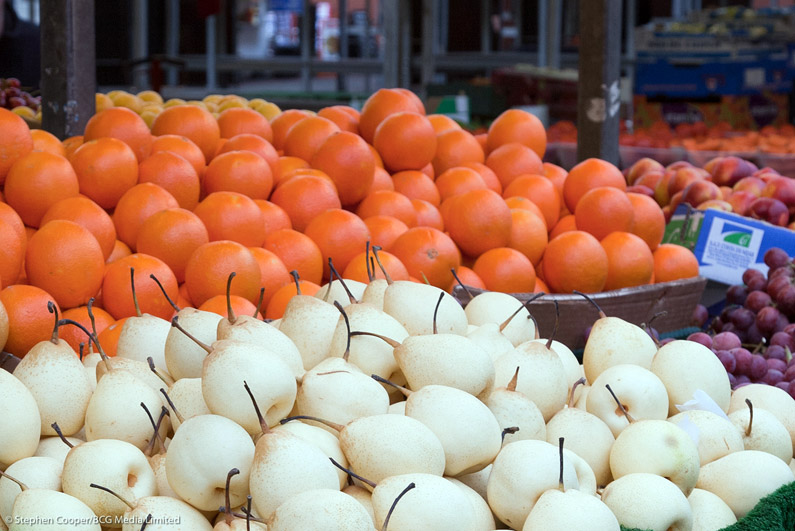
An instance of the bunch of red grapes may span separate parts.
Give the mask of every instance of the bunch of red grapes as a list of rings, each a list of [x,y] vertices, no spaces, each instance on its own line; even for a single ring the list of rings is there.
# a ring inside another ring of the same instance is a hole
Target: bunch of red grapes
[[[795,346],[795,312],[795,262],[781,248],[771,248],[764,254],[764,262],[769,268],[767,275],[756,269],[746,269],[742,278],[744,284],[731,286],[727,291],[725,309],[710,323],[713,335],[703,332],[692,333],[688,339],[698,342],[713,350],[726,369],[733,389],[749,383],[763,383],[780,387],[795,398],[795,363],[792,356]]]
[[[28,92],[22,89],[19,79],[13,78],[0,78],[0,108],[12,109],[17,107],[24,106],[31,108],[34,112],[38,112],[41,102],[41,97],[32,95]]]

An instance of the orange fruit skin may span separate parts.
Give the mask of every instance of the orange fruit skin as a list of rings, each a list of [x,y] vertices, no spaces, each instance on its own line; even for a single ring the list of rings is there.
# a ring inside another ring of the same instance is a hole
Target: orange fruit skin
[[[283,262],[276,254],[261,247],[253,247],[249,249],[256,260],[260,268],[261,278],[261,287],[264,288],[263,296],[262,309],[266,309],[270,300],[276,291],[284,285],[294,281]]]
[[[600,240],[615,231],[630,232],[634,224],[634,211],[632,205],[625,192],[613,187],[601,187],[589,190],[579,201],[574,213],[576,226],[581,230],[588,232]]]
[[[265,236],[265,228],[262,212],[253,199],[241,193],[228,191],[213,192],[197,205],[193,212],[204,224],[208,232],[210,241],[231,240],[246,246],[261,246]]]
[[[581,197],[591,189],[606,186],[617,188],[622,191],[626,191],[626,181],[620,170],[610,163],[599,159],[591,158],[581,162],[570,170],[563,184],[563,198],[568,211],[574,213]]]
[[[0,107],[0,186],[4,183],[9,170],[16,160],[32,151],[34,146],[33,139],[29,128],[27,124],[21,117],[6,109]]]
[[[201,186],[199,176],[191,163],[180,155],[167,151],[159,151],[150,156],[139,165],[139,174],[138,183],[150,182],[158,185],[170,193],[177,201],[180,207],[191,210],[198,204],[201,191]]]
[[[229,151],[216,156],[207,166],[203,183],[205,193],[210,194],[215,192],[228,191],[240,193],[254,199],[266,199],[270,196],[273,186],[272,170],[265,159],[251,151]]]
[[[21,236],[15,231],[11,223],[0,217],[0,289],[17,283],[22,272],[23,264],[27,242],[27,238],[25,234]]]
[[[215,154],[220,138],[220,130],[217,120],[207,111],[199,106],[191,105],[178,105],[165,109],[156,117],[151,130],[154,137],[166,134],[173,134],[187,137],[201,150],[205,158],[205,164],[209,162]]]
[[[662,240],[665,229],[665,217],[662,210],[653,198],[642,194],[632,193],[626,193],[633,207],[634,217],[634,223],[631,232],[642,238],[647,244],[649,248],[653,251],[658,247]]]
[[[461,255],[454,242],[444,233],[436,229],[427,227],[413,227],[396,239],[389,251],[401,261],[411,276],[417,279],[427,278],[432,285],[445,289],[449,286],[453,279],[451,270],[461,266]]]
[[[331,180],[312,175],[297,176],[282,182],[278,185],[271,196],[270,201],[283,209],[289,216],[294,229],[302,232],[315,216],[329,209],[338,208],[342,206],[335,187]]]
[[[138,161],[142,161],[149,156],[152,143],[152,135],[145,121],[135,112],[125,107],[113,107],[101,111],[90,118],[86,124],[84,135],[84,142],[88,142],[99,138],[108,137],[119,139],[128,145],[134,152]]]
[[[361,252],[352,258],[342,274],[343,278],[354,280],[368,284],[370,280],[367,274],[367,252]],[[399,259],[390,253],[382,250],[378,252],[378,257],[392,280],[409,280],[409,274],[405,267]],[[381,279],[385,278],[384,274],[380,267],[376,264],[372,272],[375,279]],[[368,255],[372,258],[372,253]]]
[[[644,285],[650,283],[654,269],[654,259],[651,251],[645,242],[639,237],[630,233],[617,231],[610,234],[600,241],[607,254],[608,260],[608,274],[604,290],[611,290]]]
[[[298,293],[294,282],[285,285],[278,289],[271,299],[266,310],[265,319],[279,319],[283,316],[285,309],[291,298]],[[314,296],[321,288],[319,284],[304,280],[300,280],[299,283],[302,295]]]
[[[448,198],[457,195],[473,190],[486,189],[488,188],[480,173],[473,169],[468,167],[456,166],[448,169],[441,173],[436,179],[435,183],[439,192],[440,200],[443,201]]]
[[[519,196],[528,198],[536,204],[543,213],[547,227],[552,227],[557,223],[560,213],[561,198],[553,183],[545,177],[540,175],[527,174],[516,177],[503,191],[503,197]]]
[[[499,180],[504,191],[509,186],[514,179],[521,175],[530,174],[538,175],[543,173],[543,163],[537,154],[530,148],[522,144],[514,142],[502,145],[490,152],[485,161],[485,165],[494,172]]]
[[[576,217],[572,214],[568,214],[570,215],[563,216],[554,227],[550,230],[549,235],[550,240],[565,232],[577,230],[576,223]]]
[[[130,267],[134,269],[134,279],[136,292],[141,312],[150,314],[160,318],[169,320],[175,311],[165,298],[156,283],[150,277],[153,273],[161,283],[172,300],[176,300],[178,293],[178,284],[172,271],[164,262],[152,256],[140,253],[136,253],[119,259],[107,266],[102,284],[103,308],[117,320],[122,318],[136,315],[132,292]]]
[[[431,227],[444,232],[444,223],[442,215],[438,208],[428,202],[421,199],[412,199],[411,202],[415,210],[417,218],[416,226],[421,227]]]
[[[263,221],[265,225],[265,233],[266,235],[277,230],[284,229],[292,229],[292,224],[288,215],[282,208],[267,200],[254,200],[263,215]]]
[[[284,151],[285,155],[297,157],[307,161],[310,161],[317,150],[329,136],[341,130],[334,122],[318,116],[309,116],[295,123],[288,131],[284,143]]]
[[[698,261],[694,254],[687,248],[673,244],[660,244],[653,253],[654,261],[654,272],[653,277],[655,283],[667,282],[677,280],[697,277],[699,273],[699,268]]]
[[[261,274],[259,264],[247,247],[236,242],[227,240],[208,242],[200,246],[192,253],[186,265],[185,272],[185,282],[190,299],[195,305],[199,306],[209,299],[217,295],[225,295],[229,274],[235,271],[236,275],[231,284],[231,293],[245,298],[253,303],[257,301],[261,284]]]
[[[204,154],[196,144],[186,137],[178,135],[170,135],[166,134],[153,138],[150,153],[153,154],[162,151],[170,152],[179,155],[189,162],[194,168],[200,179],[203,177],[206,165]]]
[[[346,132],[340,132],[330,135],[316,150],[311,160],[311,166],[326,173],[335,184],[341,204],[345,206],[351,206],[356,204],[366,196],[373,182],[376,165],[374,156],[368,145],[356,133]]]
[[[460,266],[456,271],[457,276],[464,285],[468,287],[473,287],[479,289],[486,289],[485,283],[483,281],[471,268],[464,266]],[[452,293],[454,288],[460,284],[454,279],[447,291]]]
[[[439,175],[447,169],[457,166],[462,166],[468,163],[483,163],[485,159],[485,155],[481,146],[472,134],[461,129],[450,129],[437,135],[436,152],[432,161],[433,170],[435,175]]]
[[[46,151],[66,158],[66,149],[61,141],[52,134],[42,129],[35,129],[30,132],[34,145],[34,150],[41,151]]]
[[[329,106],[319,110],[317,114],[322,117],[334,122],[342,131],[346,131],[358,134],[359,118],[359,112],[351,107],[343,105]]]
[[[494,191],[487,189],[470,191],[451,198],[453,203],[449,212],[449,220],[445,218],[445,225],[451,237],[465,255],[476,257],[491,249],[499,247],[504,247],[509,243],[512,220],[510,210],[503,199]]]
[[[36,228],[46,212],[52,205],[65,198],[77,196],[80,191],[78,177],[67,159],[47,152],[33,151],[19,158],[7,172],[3,191],[6,203],[15,210],[25,225]]]
[[[422,172],[417,170],[407,170],[393,174],[392,179],[395,191],[400,193],[411,199],[422,199],[438,207],[441,202],[439,190],[433,179]]]
[[[544,254],[542,263],[544,280],[553,293],[571,293],[576,290],[588,293],[600,292],[604,287],[608,272],[608,260],[607,255],[597,239],[587,232],[581,231],[569,231],[561,234],[550,241]]]
[[[85,142],[72,154],[71,162],[77,176],[81,193],[89,197],[102,207],[108,209],[114,208],[123,194],[138,183],[138,161],[133,150],[123,141],[109,137],[105,137]]]
[[[232,151],[249,151],[255,153],[264,159],[268,164],[272,171],[274,165],[279,158],[278,153],[271,143],[260,136],[250,133],[243,133],[234,136],[225,141],[223,145],[219,149],[217,156]]]
[[[472,268],[475,273],[482,279],[488,290],[509,293],[519,293],[532,292],[535,287],[536,275],[533,265],[527,257],[517,250],[505,247],[498,247],[487,251],[476,259]]]
[[[508,243],[508,247],[519,251],[527,257],[534,266],[538,266],[548,243],[548,236],[546,227],[542,220],[530,211],[522,209],[512,209],[511,212],[512,221],[510,238]]]
[[[392,216],[402,221],[409,227],[415,226],[417,222],[417,215],[411,200],[402,194],[391,190],[379,190],[368,194],[359,204],[356,210],[357,215],[363,219],[378,215],[385,215]]]
[[[153,215],[143,222],[138,233],[136,247],[138,252],[153,256],[163,261],[171,269],[179,283],[184,282],[186,265],[192,253],[200,246],[209,242],[209,236],[206,228],[200,219],[190,211],[181,208],[163,210]]]
[[[348,211],[340,209],[332,209],[320,214],[312,220],[303,233],[312,239],[321,251],[323,259],[323,278],[328,279],[330,274],[329,259],[333,262],[334,266],[338,273],[342,273],[353,257],[362,252],[370,238],[370,233],[366,224],[356,215]]]
[[[402,234],[408,230],[407,225],[393,216],[379,215],[377,216],[372,216],[364,220],[370,232],[370,241],[371,245],[376,245],[387,251],[397,238]]]
[[[89,340],[85,333],[79,328],[73,325],[67,325],[59,326],[59,338],[65,340],[79,355],[79,348],[81,343],[85,343],[84,350],[84,354],[88,352],[88,346]],[[87,306],[81,306],[65,310],[60,317],[63,319],[71,319],[85,326],[88,331],[92,329],[91,321],[88,315]],[[101,308],[96,307],[92,307],[92,311],[95,320],[97,333],[100,334],[116,320],[107,312]]]
[[[212,297],[200,305],[198,309],[204,311],[214,313],[223,317],[228,317],[228,312],[227,299],[226,295],[217,295]],[[236,316],[245,315],[253,316],[255,312],[258,319],[262,317],[253,303],[246,299],[237,295],[232,295],[228,298],[231,303],[233,311]]]
[[[99,334],[98,340],[104,351],[110,357],[115,357],[117,352],[117,346],[120,335],[124,325],[128,317],[124,317],[115,321],[107,327],[104,331]]]
[[[280,258],[289,272],[293,270],[297,271],[301,279],[305,280],[317,285],[322,281],[324,266],[321,250],[315,242],[305,234],[292,229],[282,229],[268,234],[263,244],[263,248],[269,250]]]
[[[136,245],[138,232],[142,223],[150,216],[162,210],[179,207],[178,203],[172,195],[160,186],[153,183],[141,183],[130,189],[120,198],[112,217],[118,238],[130,248],[134,250]]]
[[[62,219],[72,221],[86,228],[94,235],[101,247],[105,261],[111,255],[116,241],[116,231],[112,220],[105,210],[88,198],[83,196],[77,196],[61,200],[50,207],[42,218],[41,225],[43,226],[48,222],[55,219]]]
[[[52,295],[35,286],[18,284],[9,286],[0,291],[0,301],[4,306],[8,315],[9,335],[4,350],[18,357],[24,357],[31,348],[39,342],[49,340],[52,334],[54,322],[54,318],[48,311],[48,302],[52,301],[60,314],[60,310]]]
[[[392,172],[408,170],[420,170],[432,161],[436,151],[436,133],[431,124],[424,115],[414,112],[399,112],[389,116],[382,121],[376,129],[373,140],[373,145],[380,155],[385,167]]]
[[[518,142],[530,148],[537,154],[539,158],[543,158],[546,148],[547,138],[543,123],[535,115],[519,109],[508,109],[498,116],[489,127],[486,140],[487,150],[490,152],[503,145],[512,142]]]
[[[225,110],[219,115],[217,120],[219,128],[220,138],[229,139],[240,134],[255,134],[262,137],[270,143],[273,139],[273,133],[271,125],[265,117],[253,109],[243,108],[230,108]]]
[[[392,114],[400,112],[416,112],[424,114],[424,110],[419,109],[414,99],[409,95],[396,89],[383,88],[378,90],[369,97],[364,103],[361,110],[359,118],[359,133],[366,142],[372,144],[377,127],[385,119]]]
[[[273,137],[272,144],[277,151],[283,151],[287,134],[292,126],[310,114],[301,110],[289,109],[281,113],[272,120],[270,124],[272,129]]]

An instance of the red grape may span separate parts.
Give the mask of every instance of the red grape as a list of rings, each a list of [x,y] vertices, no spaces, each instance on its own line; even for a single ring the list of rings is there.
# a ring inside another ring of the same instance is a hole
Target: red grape
[[[696,342],[701,344],[706,347],[711,349],[713,344],[713,340],[711,336],[703,332],[696,332],[687,336],[687,340]]]
[[[736,367],[734,372],[739,375],[746,375],[750,372],[753,356],[746,348],[739,348],[733,349],[730,351],[734,354],[736,362]]]
[[[751,361],[750,370],[748,374],[752,380],[759,380],[763,378],[768,371],[768,367],[765,359],[762,355],[754,354]]]
[[[773,369],[781,371],[782,373],[787,370],[787,365],[785,361],[781,359],[773,358],[766,358],[766,362],[768,366],[768,369]]]
[[[712,348],[715,350],[729,350],[741,347],[741,341],[734,333],[728,332],[722,332],[715,335],[712,339]]]
[[[727,304],[732,305],[743,305],[748,295],[748,290],[746,286],[742,285],[733,285],[728,288],[726,295],[726,300]]]
[[[736,368],[736,359],[734,355],[731,351],[725,350],[720,350],[716,352],[716,355],[723,365],[727,373],[733,373]]]
[[[770,295],[763,291],[753,291],[748,294],[744,306],[754,312],[758,312],[772,303]]]
[[[771,268],[775,268],[784,266],[788,264],[790,259],[787,253],[780,248],[774,247],[766,251],[763,258],[765,263]]]
[[[774,307],[768,306],[759,311],[756,316],[756,325],[762,334],[770,334],[774,332],[779,321],[780,311]]]

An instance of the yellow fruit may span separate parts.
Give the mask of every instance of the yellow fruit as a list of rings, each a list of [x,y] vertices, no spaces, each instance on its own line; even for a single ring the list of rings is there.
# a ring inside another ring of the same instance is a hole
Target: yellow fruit
[[[30,107],[24,106],[19,106],[12,109],[12,112],[25,119],[30,120],[34,119],[36,114]]]
[[[114,107],[114,103],[112,99],[108,95],[100,93],[96,93],[95,98],[95,105],[96,109],[95,112],[98,113],[109,108]]]
[[[178,98],[172,98],[164,102],[164,108],[168,108],[174,106],[180,105],[184,105],[186,102],[185,100]]]
[[[151,90],[145,90],[138,93],[137,96],[140,99],[145,102],[148,102],[162,104],[163,102],[162,96],[158,92]]]

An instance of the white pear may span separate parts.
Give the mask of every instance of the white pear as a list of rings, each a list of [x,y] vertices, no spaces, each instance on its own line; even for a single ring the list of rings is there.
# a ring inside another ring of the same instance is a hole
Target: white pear
[[[499,357],[508,352],[513,350],[514,346],[509,339],[502,334],[499,329],[499,325],[494,323],[485,323],[468,332],[466,336],[488,353],[494,363]]]
[[[83,355],[82,363],[92,391],[95,390],[97,383],[97,372],[96,367],[102,360],[101,355],[97,352],[92,352]]]
[[[579,395],[576,400],[574,407],[582,410],[587,411],[587,397],[592,387],[591,385],[587,385],[580,386],[581,390],[578,394]]]
[[[203,348],[177,329],[172,327],[168,333],[164,347],[164,353],[166,366],[170,375],[176,380],[184,378],[197,378],[201,376],[202,365],[207,353]],[[177,314],[180,325],[193,336],[204,344],[211,344],[217,340],[217,325],[223,318],[218,314],[191,308],[183,308]]]
[[[626,411],[635,420],[648,419],[663,420],[668,417],[668,394],[662,381],[650,371],[636,365],[623,364],[612,366],[603,371],[593,383],[587,397],[586,409],[606,423],[616,437],[629,424],[629,420],[617,405],[607,385],[618,398]]]
[[[109,371],[108,368],[114,370],[127,371],[146,384],[160,396],[160,388],[167,388],[173,384],[174,380],[168,375],[158,369],[158,373],[153,372],[147,362],[134,359],[115,357],[96,364],[96,379],[98,383]],[[165,400],[161,398],[163,405],[166,405]]]
[[[672,483],[659,475],[646,473],[633,473],[614,480],[602,492],[602,501],[608,506],[622,526],[655,531],[688,531],[692,530],[693,514],[687,499],[680,489]]]
[[[166,453],[157,453],[149,458],[150,465],[155,475],[158,496],[169,496],[175,498],[179,498],[179,495],[173,490],[168,482],[166,468]]]
[[[361,302],[369,304],[379,309],[383,310],[384,294],[389,284],[386,279],[376,279],[368,283],[360,299]]]
[[[617,479],[632,473],[653,473],[669,479],[673,483],[687,496],[695,486],[698,479],[700,462],[697,447],[687,433],[678,426],[666,421],[658,420],[643,420],[632,423],[617,436],[610,453],[610,466],[613,477]]]
[[[543,415],[536,405],[527,396],[516,390],[519,375],[518,370],[506,387],[500,387],[491,392],[483,401],[496,417],[502,429],[516,427],[518,431],[504,434],[502,446],[518,440],[533,439],[546,440],[546,428]]]
[[[591,531],[618,531],[620,526],[614,514],[598,497],[572,489],[563,492],[557,489],[551,489],[544,492],[539,498],[525,521],[522,531],[566,531],[578,529],[587,529]]]
[[[362,505],[352,497],[338,490],[324,489],[304,491],[289,498],[277,508],[268,524],[269,531],[292,531],[298,529],[321,529],[331,531],[371,531],[373,527],[373,522],[370,516]]]
[[[341,491],[352,497],[364,507],[371,519],[372,525],[375,526],[375,517],[372,502],[372,496],[370,491],[362,487],[355,485],[348,485]]]
[[[795,481],[795,476],[789,466],[778,458],[768,453],[755,450],[744,450],[739,452],[735,452],[702,467],[696,487],[712,492],[721,498],[732,510],[739,520],[757,505],[760,499],[773,492],[783,485]]]
[[[445,452],[445,474],[451,476],[470,473],[481,469],[490,463],[501,449],[501,428],[494,415],[485,404],[473,396],[461,390],[444,386],[430,385],[411,393],[406,402],[406,415],[422,422],[440,439]]]
[[[475,511],[468,497],[463,490],[446,479],[435,475],[415,473],[392,476],[381,481],[373,492],[372,499],[376,522],[375,529],[382,529],[389,510],[402,492],[412,483],[416,486],[407,491],[396,504],[390,516],[388,531],[459,531],[472,529],[472,522],[476,519]]]
[[[494,465],[490,464],[479,471],[468,474],[460,475],[455,478],[471,488],[481,496],[485,501],[487,498],[487,488],[488,480]]]
[[[81,500],[73,496],[57,491],[46,489],[27,489],[17,496],[10,518],[12,522],[21,522],[17,524],[12,524],[13,531],[43,531],[49,528],[67,528],[71,531],[101,531],[100,521],[96,514]]]
[[[395,402],[391,404],[388,409],[388,413],[390,414],[405,415],[405,407],[406,403],[404,399],[401,401]]]
[[[451,333],[465,336],[467,328],[467,320],[465,312],[458,301],[450,295],[439,288],[426,284],[408,281],[396,281],[389,285],[384,294],[383,310],[392,316],[403,325],[410,335],[432,334],[433,330],[433,316],[438,300],[442,298],[441,302],[438,306],[436,325],[438,333]]]
[[[737,434],[741,437],[744,449],[764,451],[772,454],[782,459],[786,464],[792,460],[793,454],[792,441],[784,425],[770,412],[762,408],[754,407],[752,402],[748,399],[749,408],[736,410],[729,415],[729,420],[737,430]]]
[[[71,448],[86,441],[75,437],[65,437],[71,446],[67,445],[63,440],[57,437],[42,437],[34,454],[36,457],[48,457],[56,459],[62,465]]]
[[[61,478],[62,464],[55,459],[48,457],[37,457],[33,456],[19,460],[6,469],[5,473],[23,483],[30,489],[47,489],[55,491],[61,491]],[[0,517],[11,516],[14,502],[22,490],[18,484],[7,477],[0,477]]]
[[[733,452],[745,449],[742,437],[739,432],[725,417],[721,417],[709,411],[701,410],[693,410],[679,413],[667,419],[687,431],[691,430],[689,423],[697,430],[697,447],[701,466]],[[788,435],[785,441],[789,442]]]
[[[411,417],[385,414],[366,417],[355,420],[342,429],[339,436],[340,445],[352,468],[355,472],[376,483],[390,476],[411,473],[427,473],[441,476],[445,469],[445,453],[439,438],[423,423]]]
[[[254,444],[249,434],[240,426],[228,418],[217,415],[202,415],[186,419],[175,433],[168,449],[166,461],[166,472],[169,484],[180,497],[198,509],[206,511],[215,510],[224,504],[224,488],[228,471],[235,467],[241,472],[233,478],[230,485],[230,493],[232,505],[239,505],[243,503],[248,492],[249,473],[254,455]]]
[[[574,354],[567,346],[557,340],[553,340],[550,345],[550,349],[559,356],[564,366],[569,389],[571,389],[578,380],[584,376],[583,372],[583,368]],[[548,340],[540,338],[531,341],[545,344]],[[579,391],[575,396],[575,400],[579,397]]]
[[[23,458],[33,456],[39,443],[41,428],[41,419],[36,400],[27,387],[10,373],[4,370],[0,370],[0,469],[4,469],[9,465]]]
[[[511,342],[515,347],[526,341],[534,340],[537,336],[535,322],[523,303],[510,294],[498,292],[486,291],[477,295],[466,304],[465,313],[469,324],[479,326],[488,323],[500,325],[501,331]]]
[[[506,445],[497,456],[494,462],[487,486],[487,499],[489,505],[500,520],[514,529],[521,529],[538,498],[546,491],[558,487],[560,478],[560,457],[559,448],[544,441],[530,440],[522,440]],[[565,489],[578,489],[579,485],[574,466],[564,452],[563,461],[563,484]]]
[[[341,447],[340,441],[336,435],[325,429],[299,421],[291,421],[274,427],[271,431],[275,432],[286,431],[318,447],[327,457],[332,458],[341,465],[347,468],[349,464],[345,455]],[[346,485],[348,477],[347,473],[337,468],[337,472],[339,479],[339,487],[342,488]]]
[[[5,307],[1,301],[0,303],[0,352],[5,347],[9,333],[9,320],[7,311]]]
[[[156,494],[156,484],[154,474],[145,455],[135,445],[110,438],[87,442],[73,448],[69,453],[64,463],[62,478],[63,492],[78,498],[91,508],[97,516],[106,517],[113,520],[125,513],[126,506],[121,501],[96,488],[92,488],[90,484],[98,484],[111,489],[126,499],[133,500]],[[109,527],[121,527],[121,523],[113,522],[108,523]]]
[[[285,309],[280,325],[279,330],[292,340],[299,351],[303,362],[304,369],[309,370],[327,357],[331,339],[340,318],[338,310],[332,305],[310,295],[296,295],[290,299]]]
[[[171,531],[175,529],[188,529],[198,531],[212,531],[213,527],[204,515],[186,502],[172,497],[159,495],[141,498],[135,502],[132,509],[128,509],[123,516],[122,531],[140,531],[141,527],[148,517],[152,515],[151,522],[146,526],[146,530],[159,531]]]
[[[577,480],[579,485],[578,490],[584,493],[593,495],[597,495],[597,484],[594,472],[588,463],[582,458],[574,452],[567,448],[563,448],[564,457],[570,461],[574,467]]]
[[[450,482],[459,487],[469,500],[475,512],[471,527],[472,531],[490,531],[495,529],[495,522],[493,514],[485,499],[476,491],[458,479],[454,478],[445,478]]]
[[[176,430],[184,419],[212,413],[206,403],[202,391],[202,378],[190,378],[186,377],[176,381],[167,392],[178,413],[171,416],[172,429]]]
[[[165,358],[165,344],[171,329],[170,321],[148,314],[130,317],[125,321],[118,339],[116,350],[116,357],[134,359],[139,361],[146,362],[148,357],[152,357],[155,367],[167,372],[167,364]]]
[[[795,448],[795,400],[785,391],[777,387],[764,384],[749,384],[736,389],[732,394],[728,412],[731,413],[738,410],[747,408],[745,400],[750,399],[755,407],[764,409],[774,414],[787,430]]]
[[[353,279],[344,279],[344,284],[336,277],[332,282],[325,284],[315,293],[315,297],[333,305],[335,301],[346,307],[351,302],[348,292],[357,300],[361,300],[368,285]]]
[[[717,529],[723,529],[737,522],[737,519],[730,507],[717,496],[711,492],[697,488],[695,488],[688,497],[688,501],[691,507],[693,518],[693,522],[692,531],[713,531]]]
[[[615,440],[613,433],[603,421],[594,415],[576,408],[566,407],[553,416],[546,425],[546,441],[552,444],[556,444],[561,436],[565,439],[565,447],[571,450],[587,462],[594,473],[596,482],[600,487],[609,483],[612,479],[609,463],[610,451]]]
[[[657,350],[655,343],[646,331],[635,325],[617,317],[607,317],[602,314],[594,323],[585,345],[583,353],[583,366],[587,380],[592,383],[603,371],[612,366],[622,364],[634,364],[646,369],[650,369],[652,360]]]

